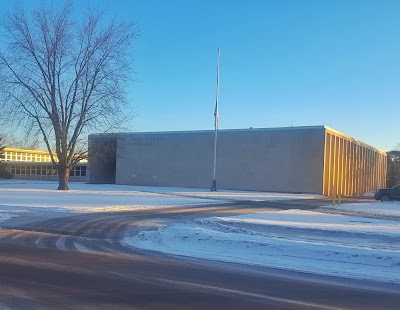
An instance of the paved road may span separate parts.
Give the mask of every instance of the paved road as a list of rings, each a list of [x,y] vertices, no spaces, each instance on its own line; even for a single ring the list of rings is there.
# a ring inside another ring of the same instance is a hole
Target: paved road
[[[158,224],[201,217],[291,208],[301,203],[306,210],[327,203],[315,200],[284,202],[239,202],[225,205],[170,208],[139,211],[71,215],[40,212],[27,212],[1,224],[0,235],[0,310],[7,309],[246,309],[399,309],[400,293],[383,292],[391,287],[330,278],[322,278],[305,274],[301,275],[293,273],[231,264],[206,262],[198,260],[162,255],[158,253],[124,247],[119,240],[126,234],[133,235],[145,229],[155,229]]]

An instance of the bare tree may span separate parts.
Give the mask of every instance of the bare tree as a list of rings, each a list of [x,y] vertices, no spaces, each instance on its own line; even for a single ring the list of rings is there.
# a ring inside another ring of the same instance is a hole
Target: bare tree
[[[4,148],[5,150],[5,145],[3,144],[2,143],[3,138],[1,136],[0,139],[0,178],[4,178],[8,179],[12,178],[13,175],[8,171],[7,172],[6,167],[3,161],[4,159],[3,154]]]
[[[92,129],[107,131],[118,126],[127,114],[126,87],[131,71],[132,58],[129,52],[133,41],[137,35],[137,30],[134,24],[109,19],[105,13],[90,8],[78,19],[70,2],[59,10],[44,6],[30,14],[19,8],[6,14],[2,23],[2,37],[7,45],[0,53],[0,91],[4,101],[2,110],[7,112],[7,118],[22,125],[27,131],[40,133],[49,152],[54,165],[58,171],[59,179],[58,189],[63,190],[68,189],[69,172],[78,161],[87,157],[87,146],[82,147],[82,142],[87,141],[87,133]]]
[[[400,184],[400,148],[398,145],[395,150],[388,151],[387,154],[387,182],[386,186],[388,187],[392,187],[398,184]]]

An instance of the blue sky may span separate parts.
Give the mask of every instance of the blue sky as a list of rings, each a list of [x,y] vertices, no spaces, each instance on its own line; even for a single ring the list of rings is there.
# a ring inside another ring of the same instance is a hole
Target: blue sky
[[[280,1],[174,0],[119,1],[99,0],[96,5],[123,19],[134,20],[141,29],[141,35],[135,43],[134,82],[129,91],[129,98],[137,113],[132,129],[139,131],[188,130],[213,129],[213,113],[215,101],[217,48],[221,48],[221,68],[219,105],[220,129],[322,125],[326,125],[362,141],[384,150],[393,149],[400,141],[399,119],[400,101],[400,1],[379,0],[373,1],[316,1],[284,0]],[[0,2],[0,10],[12,7],[14,0]],[[36,2],[25,0],[22,4],[31,5]],[[83,1],[74,1],[78,5]]]

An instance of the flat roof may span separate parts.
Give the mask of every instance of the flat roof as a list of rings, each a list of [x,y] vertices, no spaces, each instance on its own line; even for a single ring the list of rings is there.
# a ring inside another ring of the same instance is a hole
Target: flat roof
[[[261,128],[255,128],[233,129],[219,129],[218,132],[241,132],[260,131],[264,131],[287,130],[310,130],[323,129],[326,127],[322,125],[320,126],[299,126],[283,127]],[[213,128],[212,130],[198,130],[176,131],[165,131],[143,132],[132,132],[110,133],[97,133],[91,134],[88,136],[119,136],[123,135],[142,134],[150,135],[159,134],[172,134],[195,133],[201,133],[216,132]]]
[[[16,152],[36,154],[41,154],[48,155],[51,154],[47,151],[33,150],[27,149],[13,148],[9,147],[5,147],[3,150],[3,152]],[[52,154],[56,155],[55,153]]]
[[[25,149],[6,147],[4,147],[3,152],[14,152],[25,153],[41,155],[49,155],[51,154],[47,151],[35,150]],[[81,163],[87,162],[87,159],[84,159],[80,160],[80,164]],[[53,156],[57,158],[57,154],[54,152],[53,151]]]
[[[343,138],[351,141],[357,144],[373,150],[381,154],[387,155],[386,154],[386,152],[363,142],[352,137],[342,133],[338,131],[327,126],[324,126],[327,131]]]

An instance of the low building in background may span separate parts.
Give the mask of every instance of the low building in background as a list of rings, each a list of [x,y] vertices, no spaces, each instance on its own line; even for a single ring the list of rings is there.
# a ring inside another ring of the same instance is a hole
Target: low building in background
[[[14,179],[35,180],[58,180],[58,173],[54,166],[53,166],[49,152],[14,148],[5,148],[2,153],[0,159],[6,166],[6,170],[12,174]],[[70,173],[70,181],[76,181],[87,182],[88,166],[87,160],[80,161]],[[54,155],[56,160],[58,156]]]
[[[335,192],[347,196],[363,194],[385,186],[386,174],[386,153],[325,126],[253,129],[219,130],[218,137],[216,178],[217,188],[226,189],[267,191],[301,193],[314,193],[330,196]],[[89,183],[109,183],[154,186],[173,186],[207,188],[211,187],[213,168],[214,140],[214,131],[204,131],[128,133],[112,134],[94,134],[89,136],[89,150],[93,155],[90,159]]]

